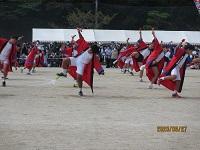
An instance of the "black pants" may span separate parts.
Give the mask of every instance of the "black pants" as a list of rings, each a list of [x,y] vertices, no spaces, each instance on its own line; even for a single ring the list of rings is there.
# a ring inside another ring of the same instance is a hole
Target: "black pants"
[[[110,67],[117,67],[112,63],[117,59],[111,59],[110,62]]]
[[[110,68],[110,65],[111,59],[107,57],[106,60],[106,68]]]

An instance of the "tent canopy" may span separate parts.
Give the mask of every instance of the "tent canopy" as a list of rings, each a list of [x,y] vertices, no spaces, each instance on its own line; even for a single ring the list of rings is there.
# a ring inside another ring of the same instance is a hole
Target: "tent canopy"
[[[87,29],[83,29],[82,33],[87,42],[93,42],[95,41],[100,42],[118,42],[125,43],[128,37],[129,38],[130,38],[129,42],[134,43],[135,41],[136,43],[139,38],[139,31],[137,30],[105,30]],[[71,41],[71,36],[76,35],[75,39],[78,39],[78,34],[76,29],[42,29],[34,28],[32,31],[32,41],[36,41],[38,40],[44,42],[54,42],[52,41],[62,42]],[[183,39],[193,44],[200,44],[200,31],[155,31],[156,33],[157,38],[165,43],[168,43],[172,41],[174,43],[178,43]],[[146,31],[142,31],[142,35],[145,42],[151,42],[153,38],[151,31],[150,31],[144,30]]]

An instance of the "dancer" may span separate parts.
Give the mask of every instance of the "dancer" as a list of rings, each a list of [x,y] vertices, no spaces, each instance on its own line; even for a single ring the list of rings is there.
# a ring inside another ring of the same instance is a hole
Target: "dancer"
[[[150,86],[149,84],[148,88],[151,89],[153,88],[153,84],[157,84],[157,80],[162,70],[164,63],[164,52],[162,47],[161,46],[161,45],[156,37],[154,29],[152,29],[152,34],[154,38],[154,39],[151,44],[153,44],[150,46],[154,49],[153,50],[147,60],[146,63],[145,68],[146,66],[146,74],[150,81]]]
[[[22,39],[22,37],[18,37],[14,36],[12,37],[8,40],[3,38],[0,38],[0,70],[3,74],[3,79],[2,86],[6,87],[6,79],[9,71],[12,71],[12,64],[15,64],[16,60],[16,54],[20,47],[17,46],[17,41],[21,39]]]
[[[39,55],[39,50],[38,50],[36,42],[34,42],[31,49],[30,50],[30,51],[27,57],[24,65],[24,69],[28,69],[28,71],[27,75],[31,75],[31,69],[33,74],[34,70],[36,63],[36,57],[38,53]],[[20,71],[23,72],[23,70]]]
[[[151,46],[147,47],[149,46],[144,42],[142,37],[142,33],[141,28],[139,32],[140,38],[136,44],[137,49],[131,54],[133,62],[133,67],[136,72],[140,71],[140,82],[143,82],[143,78],[142,80],[144,70],[145,68],[144,64],[145,64],[147,59],[151,52]]]
[[[129,71],[131,75],[134,75],[132,71],[133,69],[132,70],[133,66],[132,68],[133,64],[133,61],[131,57],[131,54],[135,51],[135,47],[134,45],[130,45],[128,41],[129,41],[129,37],[127,40],[127,42],[126,46],[123,47],[119,54],[117,59],[112,63],[115,64],[117,63],[118,67],[122,69],[120,70],[124,69],[123,72],[126,73],[126,71]]]
[[[98,52],[98,48],[97,43],[96,43],[89,45],[84,39],[81,33],[81,29],[78,29],[79,36],[79,40],[76,41],[77,47],[77,51],[78,53],[76,57],[70,57],[64,58],[62,64],[62,68],[66,69],[73,78],[77,81],[79,89],[80,89],[79,94],[81,96],[83,96],[82,87],[82,82],[85,81],[91,88],[93,93],[93,68],[95,68],[99,74],[100,73],[103,71],[103,68],[101,67],[99,58],[96,55],[97,50]]]
[[[188,43],[183,41],[177,46],[175,55],[173,56],[171,60],[166,67],[163,68],[163,71],[158,81],[159,86],[160,84],[173,91],[172,97],[175,98],[181,98],[181,96],[177,93],[181,93],[184,80],[186,67],[186,64],[192,61],[190,57],[191,54],[194,47]]]

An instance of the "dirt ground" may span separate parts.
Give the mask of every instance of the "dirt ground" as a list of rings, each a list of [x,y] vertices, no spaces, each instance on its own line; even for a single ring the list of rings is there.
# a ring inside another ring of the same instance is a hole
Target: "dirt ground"
[[[106,76],[99,76],[95,74],[94,81],[94,94],[92,94],[90,89],[87,85],[83,90],[85,97],[78,97],[78,89],[73,87],[74,82],[72,78],[61,78],[57,80],[55,74],[61,70],[58,68],[39,68],[35,74],[29,75],[22,73],[18,70],[10,74],[7,83],[7,87],[0,87],[0,150],[200,150],[200,71],[192,70],[187,70],[184,86],[182,93],[183,99],[175,99],[171,98],[171,92],[163,87],[155,86],[153,90],[147,89],[148,84],[147,77],[143,83],[138,81],[138,73],[133,76],[121,73],[119,69],[106,69]],[[186,132],[163,132],[157,132],[157,126],[177,126],[187,126]]]

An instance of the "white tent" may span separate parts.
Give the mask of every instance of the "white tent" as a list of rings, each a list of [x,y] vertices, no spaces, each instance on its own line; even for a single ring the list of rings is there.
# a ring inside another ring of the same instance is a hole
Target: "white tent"
[[[125,30],[94,30],[94,32],[95,38],[97,42],[108,42],[113,41],[122,42],[126,41],[126,37],[124,31]]]
[[[36,40],[43,41],[50,41],[48,42],[53,41],[65,41],[64,30],[65,29],[33,29],[32,34],[32,41],[38,41]]]
[[[127,38],[131,38],[129,40],[131,43],[136,42],[139,38],[139,32],[136,30],[99,30],[87,29],[83,29],[82,33],[87,42],[93,42],[95,41],[100,42],[112,42],[110,41],[118,42],[122,42],[122,43],[126,42]],[[75,39],[78,39],[78,34],[76,29],[38,29],[34,28],[32,32],[32,41],[36,41],[37,40],[45,42],[49,42],[53,41],[62,42],[71,41],[71,37],[72,35],[76,35]],[[189,42],[193,44],[200,44],[200,31],[155,31],[156,33],[157,38],[165,43],[167,43],[171,41],[173,41],[173,43],[179,43],[183,38],[185,39]],[[142,31],[142,35],[145,42],[151,42],[153,38],[151,31]]]

